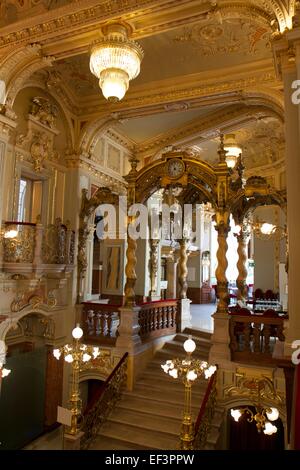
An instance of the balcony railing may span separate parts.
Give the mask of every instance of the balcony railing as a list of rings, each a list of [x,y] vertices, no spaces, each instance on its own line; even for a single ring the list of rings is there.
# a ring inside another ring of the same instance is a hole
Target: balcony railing
[[[115,344],[118,330],[120,314],[119,310],[121,305],[106,304],[94,302],[83,302],[82,322],[84,331],[84,341],[91,341],[106,344]],[[139,333],[142,341],[146,341],[149,339],[174,334],[176,333],[177,323],[177,299],[173,300],[166,300],[144,303],[139,305],[140,308],[138,318],[140,329]]]
[[[256,314],[246,315],[242,315],[234,314],[230,320],[230,347],[232,354],[232,360],[237,361],[257,362],[270,363],[276,362],[277,358],[273,358],[275,344],[278,341],[284,342],[285,338],[283,333],[284,327],[284,317],[276,316],[254,315]]]
[[[74,262],[75,240],[75,232],[62,223],[60,219],[56,219],[55,224],[51,224],[46,227],[39,223],[30,223],[9,221],[4,223],[4,230],[2,230],[2,244],[3,270],[9,272],[20,272],[24,271],[29,272],[38,269],[57,271],[65,270],[66,266],[71,266]]]

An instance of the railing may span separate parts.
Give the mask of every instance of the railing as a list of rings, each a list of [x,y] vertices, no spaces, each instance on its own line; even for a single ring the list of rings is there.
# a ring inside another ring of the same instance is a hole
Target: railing
[[[88,405],[84,413],[84,418],[81,430],[85,433],[81,441],[81,449],[88,449],[98,434],[101,427],[115,406],[118,400],[120,400],[123,390],[126,385],[127,375],[127,363],[128,353],[125,353],[124,355],[107,379],[99,391]]]
[[[71,265],[74,261],[75,239],[75,233],[62,223],[60,219],[56,219],[55,224],[51,224],[46,227],[39,223],[11,222],[4,222],[5,228],[2,238],[3,242],[3,263],[33,264],[38,265],[44,264],[53,265]]]
[[[117,328],[119,324],[119,311],[120,305],[103,304],[92,302],[83,302],[82,322],[85,341],[94,341],[107,344],[115,344],[117,333]]]
[[[141,304],[139,314],[140,336],[143,341],[152,338],[176,333],[177,319],[177,300],[165,300],[161,301],[158,301]]]
[[[31,223],[13,222],[5,222],[5,233],[7,237],[4,234],[3,241],[3,261],[9,263],[33,263],[35,254],[36,239],[36,224]]]
[[[272,355],[274,350],[275,340],[284,341],[285,339],[283,332],[284,326],[284,318],[277,316],[272,317],[261,315],[240,315],[234,314],[230,320],[230,347],[233,360],[242,360],[258,362],[274,362]]]
[[[118,334],[118,329],[120,318],[120,314],[119,310],[122,305],[105,304],[93,302],[83,302],[83,306],[82,321],[85,341],[95,342],[114,345]],[[162,336],[170,335],[176,333],[177,319],[177,300],[164,300],[140,304],[138,318],[140,329],[139,333],[142,341]]]
[[[211,425],[215,410],[217,391],[216,387],[217,375],[216,371],[211,377],[208,384],[199,412],[195,425],[194,435],[195,435],[193,446],[194,450],[199,450],[203,449],[207,441],[208,435],[211,429]]]

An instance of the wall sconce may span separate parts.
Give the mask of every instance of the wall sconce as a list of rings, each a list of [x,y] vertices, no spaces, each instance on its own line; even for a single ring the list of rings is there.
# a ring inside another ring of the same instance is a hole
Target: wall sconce
[[[253,230],[254,234],[259,238],[264,240],[268,240],[273,238],[277,240],[280,240],[286,237],[287,237],[287,228],[285,225],[284,227],[275,225],[267,222],[256,219],[253,223],[249,222],[249,224]]]
[[[258,431],[260,434],[262,430],[265,435],[271,435],[277,432],[277,427],[271,423],[279,418],[279,412],[276,406],[280,405],[283,402],[281,396],[276,392],[274,384],[268,377],[252,378],[241,376],[241,377],[238,381],[237,386],[233,386],[226,389],[225,394],[228,396],[236,396],[241,398],[245,398],[253,403],[255,409],[255,413],[248,407],[241,407],[237,409],[231,409],[231,417],[238,423],[243,414],[247,414],[249,416],[247,420],[249,422],[255,422]],[[264,401],[270,403],[270,405],[264,405]]]

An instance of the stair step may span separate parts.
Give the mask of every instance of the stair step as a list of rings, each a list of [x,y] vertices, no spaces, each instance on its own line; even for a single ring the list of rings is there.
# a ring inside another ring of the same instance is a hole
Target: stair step
[[[172,345],[170,349],[166,345],[164,348],[159,350],[155,355],[153,362],[163,361],[165,360],[178,358],[183,359],[186,357],[185,351],[181,348],[176,349],[172,349]],[[208,358],[208,351],[203,350],[198,350],[193,353],[193,357],[194,359],[207,360]]]
[[[165,373],[162,368],[160,364],[156,364],[150,367],[148,366],[138,378],[136,384],[140,383],[140,381],[145,381],[145,379],[154,381],[163,380],[165,383],[172,384],[172,386],[177,385],[183,387],[182,383],[179,379],[175,380],[170,375]],[[202,376],[194,383],[193,388],[199,386],[197,385],[207,387],[207,380]]]
[[[188,327],[182,332],[187,335],[191,335],[200,338],[204,338],[210,340],[211,340],[212,336],[212,333],[208,331],[202,330],[195,328],[190,328]]]
[[[117,424],[107,421],[102,427],[99,435],[100,443],[102,436],[112,439],[116,439],[125,443],[126,446],[132,444],[140,446],[144,449],[160,450],[175,450],[178,445],[178,436],[174,437],[161,433],[158,437],[157,433],[151,430],[145,429],[141,432],[140,428],[131,427],[126,424],[119,423]],[[91,448],[98,449],[97,445],[98,437]]]
[[[181,419],[183,411],[183,403],[180,408],[177,403],[163,402],[163,407],[161,401],[147,401],[143,398],[136,396],[127,395],[118,404],[118,408],[122,408],[137,411],[135,412],[145,413],[163,416],[171,418],[177,418]],[[192,413],[195,418],[199,411],[199,407],[195,406],[192,409]]]
[[[138,412],[134,410],[128,410],[120,408],[116,408],[114,415],[109,418],[109,422],[118,424],[119,423],[127,425],[129,427],[139,428],[141,433],[146,429],[155,431],[156,434],[165,434],[173,436],[178,437],[180,431],[181,421],[181,417],[173,418],[165,417],[161,415],[154,415],[141,412]]]
[[[116,439],[111,437],[107,437],[103,435],[99,434],[96,438],[92,443],[89,449],[90,450],[144,450],[146,446],[140,445],[138,445],[132,442],[126,442],[125,443],[123,439]]]
[[[180,388],[176,389],[171,386],[167,383],[158,384],[138,383],[134,388],[133,392],[130,392],[134,395],[145,396],[148,400],[152,400],[156,398],[161,400],[168,401],[183,403],[184,391],[184,385]],[[205,393],[205,389],[197,388],[195,387],[192,392],[192,397],[199,402],[203,397]]]
[[[196,348],[199,345],[207,346],[209,349],[211,345],[211,339],[210,339],[203,337],[195,336],[191,335],[187,335],[183,333],[177,333],[173,339],[175,341],[180,342],[183,344],[190,336],[192,340],[193,339],[196,344]]]

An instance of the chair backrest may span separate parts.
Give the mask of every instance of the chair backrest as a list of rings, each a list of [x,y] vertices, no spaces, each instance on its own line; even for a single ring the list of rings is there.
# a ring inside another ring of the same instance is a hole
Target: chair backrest
[[[257,299],[264,299],[264,292],[261,290],[263,289],[257,288],[254,293],[254,298]]]
[[[237,315],[251,315],[251,311],[250,310],[246,308],[242,308],[238,306],[236,306],[229,308],[229,310],[230,314]]]
[[[274,290],[268,289],[265,293],[265,299],[267,300],[271,300],[275,299],[275,295],[273,291]]]

